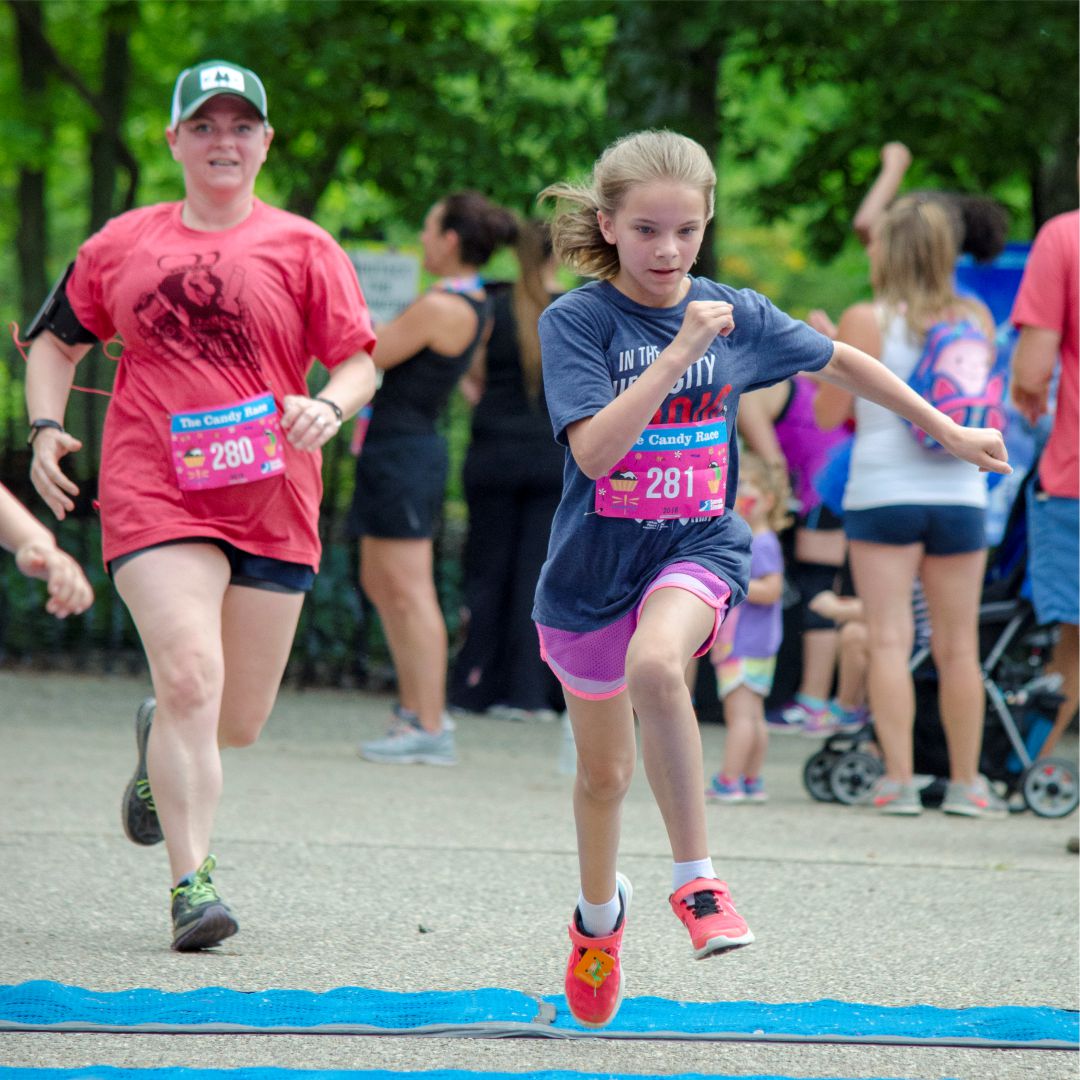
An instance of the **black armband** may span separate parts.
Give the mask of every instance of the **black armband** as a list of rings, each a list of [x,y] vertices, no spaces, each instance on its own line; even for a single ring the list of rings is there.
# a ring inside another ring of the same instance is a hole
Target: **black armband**
[[[74,262],[70,264],[49,293],[41,307],[29,325],[26,336],[30,341],[44,330],[48,330],[67,345],[94,344],[99,339],[82,325],[72,309],[66,293],[66,283],[74,269]]]

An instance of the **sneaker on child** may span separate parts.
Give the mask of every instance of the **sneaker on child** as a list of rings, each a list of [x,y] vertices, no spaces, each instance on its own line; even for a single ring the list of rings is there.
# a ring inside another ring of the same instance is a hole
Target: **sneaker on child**
[[[946,814],[974,817],[1005,817],[1008,813],[1008,804],[997,796],[990,787],[986,778],[980,775],[973,784],[964,784],[949,780],[941,808]]]
[[[386,735],[379,739],[368,741],[361,744],[359,750],[362,757],[371,762],[393,764],[423,764],[451,766],[457,763],[453,732],[444,725],[439,733],[431,733],[422,728],[417,717],[404,713],[397,715]]]
[[[220,898],[210,876],[216,865],[216,858],[209,854],[197,871],[180,882],[171,892],[171,911],[174,935],[172,947],[175,951],[196,951],[213,947],[238,932],[238,924],[227,905]]]
[[[683,886],[669,897],[669,902],[675,914],[689,931],[695,957],[700,959],[712,954],[726,951],[752,943],[755,937],[732,903],[730,891],[725,883],[716,879],[697,878]]]
[[[747,801],[755,803],[764,803],[769,799],[764,784],[763,777],[744,777],[742,779],[742,784],[743,792]]]
[[[588,1027],[604,1027],[614,1018],[623,1000],[625,984],[621,966],[620,951],[632,895],[632,886],[623,874],[616,874],[617,890],[621,903],[619,918],[611,934],[601,937],[591,937],[584,932],[579,910],[575,908],[568,930],[572,946],[566,969],[564,984],[568,1009],[577,1022]]]
[[[741,779],[732,780],[725,777],[720,773],[718,773],[711,778],[705,791],[706,799],[710,801],[729,803],[737,803],[745,801],[746,796]]]
[[[124,792],[122,800],[122,823],[125,834],[134,843],[147,846],[157,844],[164,839],[148,778],[146,761],[148,740],[156,704],[155,698],[151,697],[144,700],[138,708],[135,720],[135,733],[137,748],[137,763],[135,771]]]

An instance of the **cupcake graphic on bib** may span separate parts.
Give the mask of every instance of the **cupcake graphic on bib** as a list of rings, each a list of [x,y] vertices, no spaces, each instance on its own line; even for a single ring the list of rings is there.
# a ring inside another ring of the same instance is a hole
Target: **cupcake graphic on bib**
[[[626,492],[633,491],[636,487],[638,483],[638,479],[635,473],[629,470],[619,470],[610,475],[610,480],[611,486],[615,491]]]
[[[195,469],[201,468],[205,462],[205,454],[199,447],[192,447],[185,451],[182,456],[184,463],[188,468]]]

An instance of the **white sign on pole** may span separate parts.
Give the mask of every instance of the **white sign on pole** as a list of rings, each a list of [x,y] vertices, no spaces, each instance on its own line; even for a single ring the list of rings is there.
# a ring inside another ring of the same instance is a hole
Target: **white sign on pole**
[[[377,324],[387,322],[395,317],[415,299],[419,291],[420,265],[417,257],[406,254],[369,249],[354,249],[349,251],[349,256],[354,266],[373,320]]]

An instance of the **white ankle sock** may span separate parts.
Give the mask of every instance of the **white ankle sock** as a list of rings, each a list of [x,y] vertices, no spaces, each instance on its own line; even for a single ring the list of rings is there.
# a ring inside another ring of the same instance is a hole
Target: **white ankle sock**
[[[674,862],[672,870],[673,891],[677,891],[681,887],[698,878],[705,878],[714,879],[716,875],[711,858],[684,862]]]
[[[584,897],[583,893],[579,893],[578,909],[580,913],[582,926],[586,934],[592,937],[604,937],[612,933],[618,921],[621,911],[621,903],[617,888],[615,894],[607,903],[595,904],[589,903]]]

